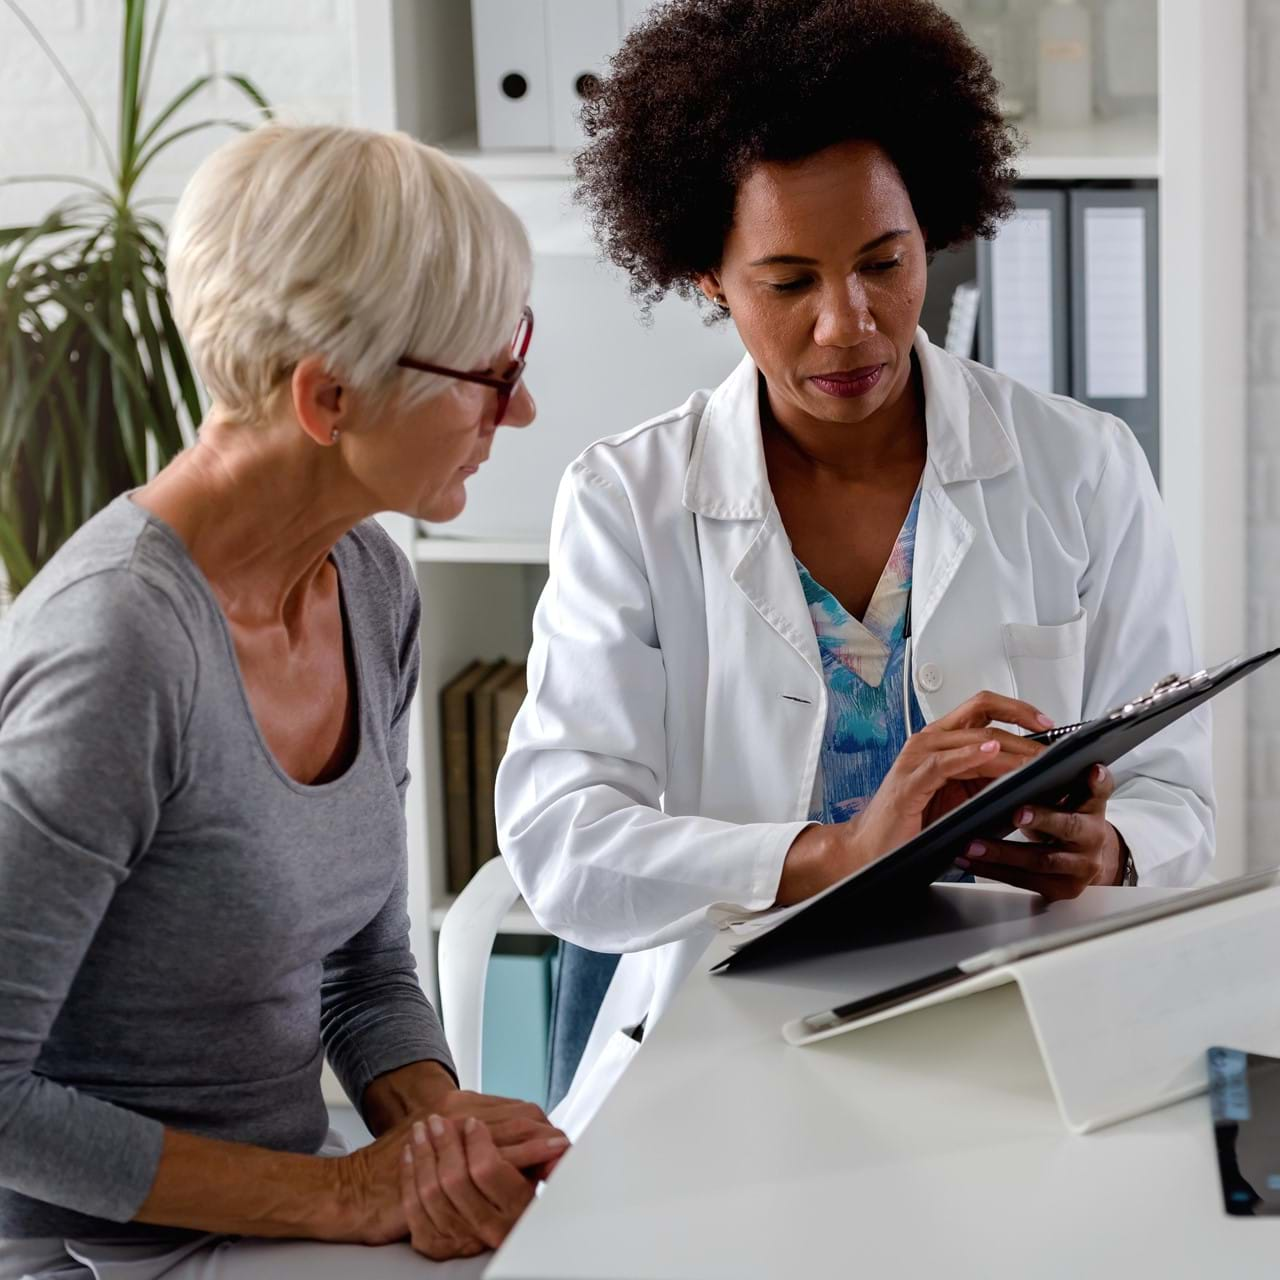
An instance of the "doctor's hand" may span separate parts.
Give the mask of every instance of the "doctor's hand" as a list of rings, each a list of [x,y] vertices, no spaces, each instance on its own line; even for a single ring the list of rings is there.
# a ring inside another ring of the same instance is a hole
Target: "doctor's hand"
[[[1125,858],[1119,833],[1105,818],[1107,802],[1114,790],[1114,779],[1106,768],[1098,764],[1089,773],[1090,798],[1075,812],[1027,806],[1013,816],[1013,825],[1027,837],[1028,843],[1009,841],[974,841],[956,864],[979,875],[1040,893],[1049,900],[1074,899],[1089,885],[1117,885]]]
[[[805,899],[905,843],[926,826],[982,788],[1042,753],[1044,745],[994,726],[993,721],[1015,725],[1035,733],[1051,727],[1052,722],[1030,704],[985,690],[909,738],[866,809],[847,823],[806,828],[793,843],[785,861],[776,902],[782,906]]]

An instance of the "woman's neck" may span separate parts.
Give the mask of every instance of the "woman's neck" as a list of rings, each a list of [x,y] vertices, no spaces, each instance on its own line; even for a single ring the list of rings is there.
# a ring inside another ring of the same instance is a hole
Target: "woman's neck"
[[[245,625],[290,624],[298,618],[338,539],[370,513],[346,487],[327,455],[296,431],[275,431],[268,425],[234,425],[211,420],[202,425],[199,440],[134,496],[134,501],[168,523],[182,540],[192,558],[209,581],[228,616]]]

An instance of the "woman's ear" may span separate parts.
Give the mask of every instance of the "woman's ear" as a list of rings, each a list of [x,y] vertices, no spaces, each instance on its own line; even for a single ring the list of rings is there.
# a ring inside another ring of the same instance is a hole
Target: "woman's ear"
[[[303,431],[318,444],[326,446],[336,442],[349,417],[350,395],[346,387],[332,375],[321,360],[315,357],[307,357],[300,361],[291,375],[290,392],[294,414]]]
[[[697,285],[711,303],[721,306],[725,306],[725,297],[718,273],[714,271],[708,271],[697,275],[696,279]]]

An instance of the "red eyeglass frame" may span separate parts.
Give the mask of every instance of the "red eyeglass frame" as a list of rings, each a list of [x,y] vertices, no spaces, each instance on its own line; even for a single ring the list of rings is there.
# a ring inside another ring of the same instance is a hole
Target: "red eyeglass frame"
[[[502,423],[526,367],[526,357],[532,339],[534,320],[532,308],[525,306],[513,337],[511,346],[513,361],[500,375],[463,371],[422,361],[408,354],[401,356],[396,362],[398,366],[453,378],[494,388],[497,392],[495,424]]]

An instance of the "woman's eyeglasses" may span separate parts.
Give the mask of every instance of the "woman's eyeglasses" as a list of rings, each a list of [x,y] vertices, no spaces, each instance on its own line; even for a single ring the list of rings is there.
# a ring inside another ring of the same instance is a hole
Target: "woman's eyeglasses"
[[[511,362],[500,375],[462,371],[421,361],[410,355],[401,356],[397,362],[398,366],[435,374],[492,387],[497,391],[495,424],[500,425],[504,420],[513,395],[522,378],[533,331],[533,313],[531,307],[525,306],[511,344]]]

